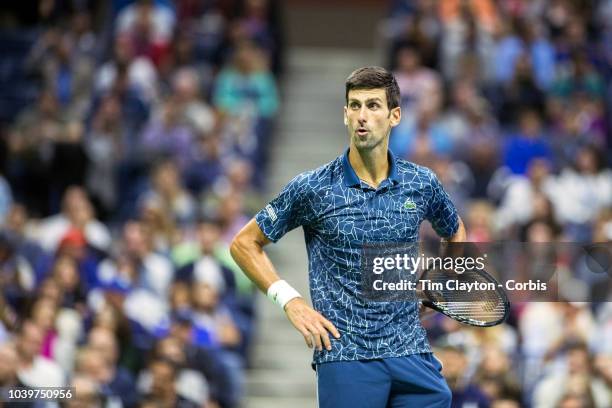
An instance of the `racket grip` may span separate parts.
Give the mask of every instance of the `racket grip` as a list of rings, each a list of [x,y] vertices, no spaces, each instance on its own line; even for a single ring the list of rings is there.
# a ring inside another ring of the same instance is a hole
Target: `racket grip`
[[[433,302],[432,302],[428,300],[422,300],[421,302],[423,306],[430,307],[428,308],[433,308],[434,306]]]

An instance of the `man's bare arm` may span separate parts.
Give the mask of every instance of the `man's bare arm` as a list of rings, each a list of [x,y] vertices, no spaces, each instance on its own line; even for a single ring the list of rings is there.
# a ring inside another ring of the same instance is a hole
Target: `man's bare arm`
[[[254,282],[257,287],[266,294],[269,287],[280,278],[268,256],[262,248],[271,242],[263,233],[255,221],[253,218],[236,236],[231,243],[230,251],[233,258],[250,280]],[[341,336],[333,324],[307,304],[300,296],[289,301],[284,308],[287,317],[297,330],[303,335],[308,346],[312,348],[313,344],[321,351],[323,346],[328,350],[332,349],[328,332],[337,338]]]

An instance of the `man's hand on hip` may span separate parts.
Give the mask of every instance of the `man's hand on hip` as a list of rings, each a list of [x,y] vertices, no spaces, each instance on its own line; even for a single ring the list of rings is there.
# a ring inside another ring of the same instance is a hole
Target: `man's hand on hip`
[[[314,344],[320,352],[323,346],[329,351],[331,348],[331,343],[329,337],[328,332],[332,334],[335,338],[339,338],[340,334],[333,324],[319,313],[309,306],[303,298],[294,298],[286,304],[284,309],[287,316],[290,321],[294,326],[304,337],[308,347],[312,348]]]

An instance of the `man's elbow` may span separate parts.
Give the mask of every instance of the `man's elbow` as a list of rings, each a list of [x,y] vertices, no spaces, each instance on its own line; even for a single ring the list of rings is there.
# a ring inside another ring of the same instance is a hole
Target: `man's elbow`
[[[230,245],[230,253],[235,262],[240,255],[240,254],[244,252],[248,244],[245,243],[246,239],[242,231],[235,235]]]
[[[238,258],[250,252],[259,250],[262,246],[254,236],[245,228],[237,233],[233,239],[230,245],[230,253],[234,259],[234,260],[238,262]]]

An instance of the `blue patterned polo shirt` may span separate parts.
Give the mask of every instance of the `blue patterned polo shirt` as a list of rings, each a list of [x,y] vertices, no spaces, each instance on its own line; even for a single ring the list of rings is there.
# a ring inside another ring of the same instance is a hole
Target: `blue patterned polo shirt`
[[[359,179],[350,164],[347,149],[345,153],[322,167],[298,175],[285,186],[281,193],[254,217],[262,232],[274,243],[287,232],[299,226],[303,227],[309,262],[310,293],[314,308],[334,324],[341,334],[340,339],[331,338],[332,350],[314,351],[314,363],[399,357],[412,354],[430,352],[425,330],[420,323],[417,302],[375,302],[365,300],[360,294],[362,247],[368,243],[380,244],[417,241],[421,222],[428,219],[439,236],[450,237],[457,231],[459,223],[457,211],[435,175],[430,169],[396,158],[389,150],[390,175],[375,189]]]

